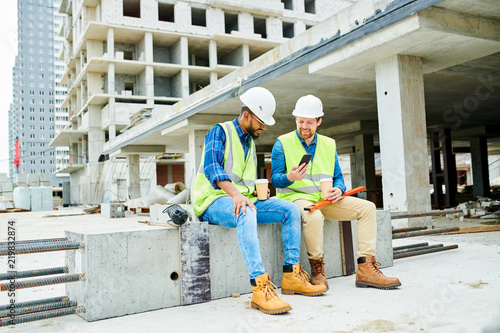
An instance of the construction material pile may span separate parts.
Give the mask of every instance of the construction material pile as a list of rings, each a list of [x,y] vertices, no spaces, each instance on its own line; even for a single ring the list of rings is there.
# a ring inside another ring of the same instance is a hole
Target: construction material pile
[[[154,204],[159,203],[166,203],[181,204],[186,203],[188,199],[189,191],[183,183],[179,182],[175,183],[164,185],[166,186],[156,185],[151,192],[147,197],[127,200],[127,205],[129,210],[133,210],[139,208],[147,208]]]
[[[465,218],[472,218],[493,219],[500,218],[500,201],[488,198],[482,197],[478,197],[477,201],[470,201],[462,203],[457,206],[457,210],[463,214]]]

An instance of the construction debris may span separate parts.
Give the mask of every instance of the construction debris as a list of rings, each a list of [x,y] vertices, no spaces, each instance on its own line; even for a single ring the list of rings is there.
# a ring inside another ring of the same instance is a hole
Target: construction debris
[[[462,203],[457,206],[457,210],[462,213],[465,218],[494,218],[492,219],[500,218],[500,201],[488,198],[478,197],[477,201],[470,201]]]
[[[89,205],[85,205],[83,209],[83,210],[85,213],[86,214],[92,214],[99,213],[101,212],[100,205],[94,206]]]
[[[135,126],[147,119],[151,118],[152,114],[152,108],[141,108],[138,112],[134,113],[130,118],[130,124],[126,127],[119,131],[122,133]]]
[[[418,236],[435,234],[453,231],[457,231],[461,228],[457,227],[452,227],[454,228],[443,228],[427,230],[413,231],[393,234],[392,239],[397,239],[401,238],[414,237]]]
[[[500,231],[500,225],[494,225],[492,226],[485,226],[473,227],[459,228],[457,229],[459,230],[442,232],[442,234],[453,234],[472,233],[483,232]]]

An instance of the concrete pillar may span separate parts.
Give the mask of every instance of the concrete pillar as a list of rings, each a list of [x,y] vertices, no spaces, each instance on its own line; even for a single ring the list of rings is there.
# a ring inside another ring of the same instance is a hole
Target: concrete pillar
[[[217,45],[216,41],[212,40],[210,40],[209,43],[209,67],[211,68],[215,68],[217,65]]]
[[[152,33],[150,32],[146,32],[142,41],[139,42],[138,47],[138,53],[139,51],[138,59],[141,61],[149,62],[153,62],[153,40]]]
[[[109,63],[108,66],[108,94],[112,94],[112,95],[116,94],[115,81],[115,64],[113,63]]]
[[[429,189],[429,174],[424,94],[424,85],[422,69],[422,58],[404,55],[395,55],[376,63],[376,83],[382,175],[384,209],[392,211],[427,211],[431,209]],[[406,221],[392,220],[396,227],[424,225],[430,225],[431,218],[411,218]]]
[[[372,190],[376,189],[375,166],[374,153],[373,134],[361,134],[354,137],[355,152],[351,158],[351,163],[354,167],[351,171],[352,188],[360,186],[366,186],[367,190]],[[372,191],[358,193],[358,197],[369,200],[371,200]]]
[[[112,124],[110,126],[109,124],[108,132],[109,140],[111,140],[115,138],[116,136],[116,125]]]
[[[184,66],[188,66],[189,63],[188,58],[188,41],[187,37],[180,37],[179,41],[171,47],[171,55],[172,63],[177,64]]]
[[[172,85],[171,83],[172,89],[172,96],[175,97],[179,97],[184,98],[188,96],[189,96],[189,71],[186,69],[182,69],[179,73],[172,77]]]
[[[480,196],[484,197],[488,197],[490,193],[489,174],[488,163],[487,138],[483,136],[478,136],[470,139],[471,156],[473,183],[473,191],[474,197]]]
[[[115,58],[114,49],[114,32],[113,28],[108,28],[107,35],[107,52],[110,58],[113,59]]]
[[[218,73],[214,72],[210,72],[210,84],[212,84],[218,80]]]
[[[153,66],[146,66],[145,71],[146,96],[148,97],[147,102],[147,106],[150,107],[154,107],[154,71]]]
[[[138,153],[133,155],[127,155],[127,159],[128,175],[127,180],[128,196],[132,199],[136,198],[140,198],[141,194],[140,189],[140,162]]]
[[[185,184],[191,187],[190,190],[191,191],[193,187],[193,183],[197,172],[200,166],[204,143],[205,138],[206,134],[206,130],[192,130],[189,134],[189,147],[188,162],[185,168]],[[192,192],[191,195],[192,198]]]
[[[249,63],[250,62],[250,58],[249,45],[247,44],[243,44],[242,47],[243,65],[245,65]]]

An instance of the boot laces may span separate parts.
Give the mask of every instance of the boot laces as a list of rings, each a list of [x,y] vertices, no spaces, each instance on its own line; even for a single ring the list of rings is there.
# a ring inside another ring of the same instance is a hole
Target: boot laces
[[[381,263],[379,262],[371,262],[371,266],[376,273],[379,274],[383,274],[378,268],[379,265],[380,267]]]
[[[277,287],[270,281],[268,280],[263,284],[262,289],[264,292],[266,299],[266,301],[269,301],[275,298],[278,298],[276,291]]]
[[[314,273],[312,274],[315,275],[325,275],[325,273],[324,268],[325,264],[323,260],[317,260],[319,261],[315,261],[311,268]]]
[[[309,275],[305,270],[301,269],[300,270],[297,274],[298,279],[304,282],[309,282]]]

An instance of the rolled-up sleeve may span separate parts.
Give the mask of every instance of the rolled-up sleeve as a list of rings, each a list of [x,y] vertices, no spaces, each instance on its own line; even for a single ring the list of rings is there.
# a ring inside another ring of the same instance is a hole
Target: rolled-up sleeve
[[[271,184],[276,188],[285,188],[291,185],[293,182],[289,181],[287,177],[286,170],[286,162],[283,147],[280,141],[276,140],[272,150],[272,155]]]
[[[205,144],[204,169],[204,173],[214,189],[221,189],[216,183],[217,181],[231,180],[224,169],[224,153],[226,137],[224,131],[220,125],[215,125],[208,133],[205,139]]]

